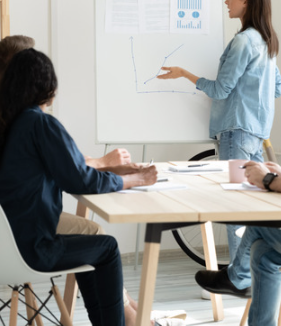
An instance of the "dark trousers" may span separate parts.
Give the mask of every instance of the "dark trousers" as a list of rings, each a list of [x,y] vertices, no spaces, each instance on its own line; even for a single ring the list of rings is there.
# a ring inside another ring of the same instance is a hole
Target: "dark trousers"
[[[79,273],[75,275],[92,325],[97,326],[125,326],[123,299],[123,286],[122,267],[119,250],[115,238],[107,235],[65,235],[63,237],[66,245],[66,249],[64,255],[52,270],[59,270],[73,268],[84,264],[88,264],[95,267],[94,271]]]

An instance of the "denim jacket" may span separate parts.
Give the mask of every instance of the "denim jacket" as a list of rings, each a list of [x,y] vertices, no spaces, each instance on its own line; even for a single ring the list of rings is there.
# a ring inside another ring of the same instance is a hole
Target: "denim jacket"
[[[271,59],[268,55],[267,45],[262,38],[259,32],[252,28],[249,28],[243,32],[238,33],[228,45],[220,59],[220,64],[216,81],[201,78],[197,81],[196,85],[198,89],[206,93],[209,97],[213,99],[211,109],[210,124],[209,129],[210,137],[213,138],[222,132],[237,129],[241,129],[260,138],[265,139],[269,138],[274,118],[274,114],[275,98],[281,96],[281,78],[279,70],[276,64],[276,58]]]

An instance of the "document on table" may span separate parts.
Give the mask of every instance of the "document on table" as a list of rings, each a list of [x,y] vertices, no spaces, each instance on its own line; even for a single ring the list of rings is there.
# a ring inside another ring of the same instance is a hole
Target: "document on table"
[[[242,182],[244,183],[222,183],[221,186],[224,190],[230,190],[247,191],[267,191],[267,190],[259,188],[259,187],[252,185],[251,184],[247,182]]]
[[[133,187],[129,189],[119,191],[119,193],[134,193],[145,192],[160,191],[175,190],[188,189],[188,186],[184,184],[175,183],[169,182],[156,182],[155,184],[147,186],[143,186]]]
[[[161,191],[172,190],[187,189],[188,187],[187,185],[183,184],[174,183],[170,182],[156,182],[155,184],[147,186],[143,186],[133,187],[130,189],[134,190],[147,192],[154,191]]]
[[[192,173],[199,174],[207,172],[221,172],[225,170],[221,167],[214,165],[209,164],[195,165],[189,164],[191,165],[181,166],[171,166],[168,168],[168,172],[183,173]]]

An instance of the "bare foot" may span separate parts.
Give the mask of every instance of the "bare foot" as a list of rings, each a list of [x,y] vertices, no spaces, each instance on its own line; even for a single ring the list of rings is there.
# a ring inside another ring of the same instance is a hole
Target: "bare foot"
[[[136,301],[128,294],[128,291],[126,294],[128,299],[130,303],[130,305],[136,312],[137,310],[137,306],[138,306]]]
[[[130,300],[130,304],[124,307],[125,317],[125,325],[128,326],[135,326],[136,324],[136,317],[137,313],[133,306],[131,306],[131,302]],[[150,325],[148,326],[154,326],[154,321],[150,321]]]

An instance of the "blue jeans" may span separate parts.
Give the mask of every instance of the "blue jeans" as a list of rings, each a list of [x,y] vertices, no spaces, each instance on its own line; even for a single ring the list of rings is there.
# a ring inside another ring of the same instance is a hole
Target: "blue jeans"
[[[107,235],[65,235],[63,236],[66,247],[64,254],[53,270],[59,270],[72,268],[86,264],[94,266],[95,270],[90,272],[78,273],[75,276],[85,304],[91,324],[95,326],[105,326],[112,325],[125,326],[123,299],[123,283],[122,268],[119,250],[115,238]]]
[[[255,227],[247,227],[242,239],[241,243],[237,251],[237,255],[232,264],[228,268],[228,275],[230,280],[239,290],[252,285],[252,303],[250,308],[248,326],[276,326],[280,306],[281,292],[281,230],[277,228]],[[250,269],[251,267],[252,281],[249,275]]]
[[[263,162],[263,140],[244,131],[240,129],[237,129],[224,132],[220,134],[219,149],[219,160],[241,159],[252,160],[258,162]],[[230,258],[230,262],[233,262],[236,252],[241,240],[234,232],[242,226],[232,225],[227,225],[227,230],[229,249]]]

